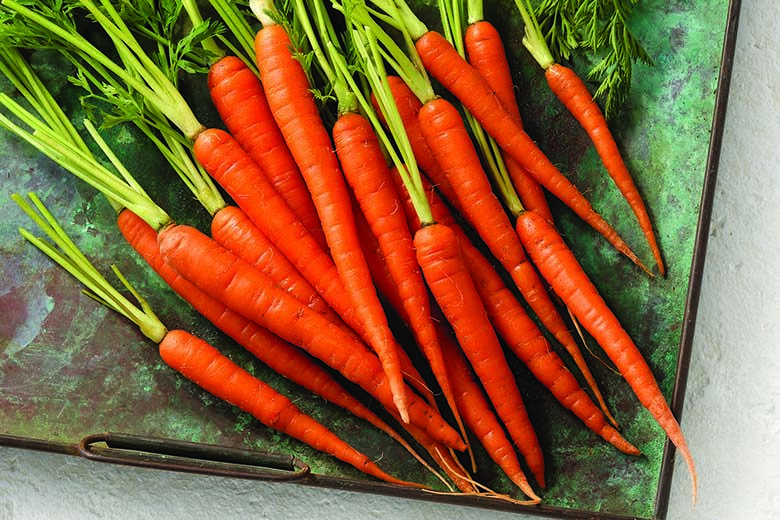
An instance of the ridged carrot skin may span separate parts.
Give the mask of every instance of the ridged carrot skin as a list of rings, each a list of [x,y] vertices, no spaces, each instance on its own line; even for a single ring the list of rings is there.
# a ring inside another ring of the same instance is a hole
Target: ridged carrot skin
[[[341,116],[333,130],[335,146],[346,179],[380,249],[387,269],[395,284],[403,309],[403,315],[414,335],[417,343],[428,361],[434,375],[459,424],[460,420],[447,377],[445,365],[431,313],[430,301],[426,285],[415,257],[413,240],[404,215],[396,188],[376,135],[370,122],[360,114],[353,113]]]
[[[289,342],[300,347],[367,391],[392,413],[395,408],[393,398],[379,360],[366,347],[344,332],[341,327],[303,305],[285,291],[279,288],[265,275],[220,246],[210,238],[194,228],[184,225],[177,225],[163,229],[157,236],[162,257],[184,277],[203,291],[229,308],[262,326]],[[442,419],[440,415],[409,391],[409,419],[436,440],[459,450],[465,449],[465,445],[457,432]]]
[[[214,215],[211,224],[211,236],[218,243],[258,269],[266,273],[282,288],[286,290],[304,304],[333,320],[340,320],[337,314],[300,273],[289,259],[270,241],[241,209],[235,206],[227,206]]]
[[[515,94],[515,87],[501,36],[494,26],[485,19],[469,25],[463,37],[468,61],[485,79],[510,114],[522,128],[522,120]],[[503,151],[502,156],[511,179],[525,209],[535,211],[553,222],[553,217],[541,185],[523,169],[521,165]]]
[[[507,363],[501,346],[461,254],[457,235],[448,227],[437,223],[423,227],[415,233],[414,240],[418,261],[430,290],[454,331],[460,345],[517,448],[523,455],[527,464],[540,486],[544,487],[544,460],[540,444],[529,417],[515,379]]]
[[[363,339],[367,337],[365,324],[356,313],[342,283],[335,265],[326,251],[320,246],[262,174],[259,167],[227,132],[217,129],[208,129],[198,136],[194,145],[195,156],[205,169],[228,193],[262,234],[276,246],[304,278],[346,324]],[[250,227],[238,228],[234,227],[216,228],[213,221],[212,230],[215,239],[245,261],[254,265],[261,260],[260,255],[242,244],[244,240],[258,241],[261,237],[247,237]],[[399,355],[402,371],[417,390],[426,395],[430,393],[421,383],[422,379],[404,351],[400,351]],[[296,286],[296,297],[306,305],[317,300],[317,296],[305,294],[306,284],[301,283]],[[317,305],[317,309],[322,310],[322,305]]]
[[[171,288],[197,311],[222,331],[276,372],[317,395],[347,410],[355,416],[365,420],[394,439],[417,457],[416,451],[385,422],[353,396],[325,370],[302,352],[266,329],[252,322],[206,294],[184,278],[164,261],[160,253],[156,233],[146,222],[129,210],[123,210],[117,218],[118,226],[124,237],[133,248]],[[220,219],[221,210],[215,217]]]
[[[381,470],[368,456],[359,452],[341,439],[326,427],[301,411],[287,398],[237,365],[205,341],[183,330],[171,330],[159,345],[159,353],[166,364],[211,394],[249,413],[267,426],[286,434],[351,465],[365,473],[394,484],[417,487],[423,486],[395,478]]]
[[[334,262],[355,311],[364,323],[368,343],[377,354],[387,375],[401,417],[406,420],[407,394],[399,358],[399,348],[390,330],[386,316],[371,281],[369,269],[361,253],[348,189],[332,145],[330,136],[323,123],[305,71],[293,52],[293,45],[284,28],[278,25],[269,25],[257,32],[255,43],[257,63],[269,106],[312,196]]]
[[[651,369],[633,341],[601,296],[571,251],[551,224],[532,212],[524,212],[518,220],[518,231],[529,254],[545,279],[549,281],[556,292],[570,309],[581,324],[599,344],[629,384],[643,406],[647,408],[677,448],[688,465],[692,479],[694,499],[696,494],[697,478],[693,459],[681,429],[659,388]]]
[[[592,207],[590,203],[574,185],[560,172],[512,117],[479,72],[465,61],[442,35],[430,30],[414,43],[425,68],[437,81],[463,104],[501,148],[520,164],[544,187],[568,206],[581,218],[606,238],[613,246],[646,272],[650,272],[611,226]]]
[[[457,236],[465,262],[468,266],[472,279],[490,319],[499,335],[513,352],[564,407],[569,410],[590,429],[624,453],[638,456],[639,450],[623,438],[618,431],[607,423],[602,412],[579,385],[578,381],[551,347],[545,337],[486,257],[477,249],[456,221],[449,209],[433,190],[427,187],[426,192],[433,216],[438,223],[448,226]],[[402,200],[411,229],[419,229],[420,223],[407,196]],[[397,184],[401,180],[394,178]]]
[[[448,361],[447,370],[455,391],[455,398],[458,406],[468,427],[481,443],[490,457],[520,489],[527,496],[537,503],[541,500],[534,492],[523,471],[513,445],[506,435],[488,400],[484,395],[482,389],[475,379],[467,362],[459,348],[448,336],[445,331],[441,331],[440,340]]]
[[[224,56],[210,67],[207,81],[212,101],[227,129],[260,167],[271,183],[323,248],[327,247],[314,204],[296,164],[273,117],[259,78],[242,60],[234,56]]]
[[[545,76],[552,91],[588,133],[607,171],[631,207],[649,244],[661,275],[665,275],[665,268],[657,242],[652,223],[644,202],[627,168],[611,131],[601,111],[584,82],[573,70],[563,65],[557,63],[545,69]]]

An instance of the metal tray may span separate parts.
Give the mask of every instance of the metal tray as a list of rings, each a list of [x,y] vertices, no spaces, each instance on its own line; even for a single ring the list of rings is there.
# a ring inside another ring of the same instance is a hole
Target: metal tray
[[[116,231],[114,214],[104,199],[16,138],[0,131],[0,237],[0,444],[80,455],[105,461],[250,478],[294,480],[298,483],[562,518],[663,518],[666,513],[674,450],[622,380],[596,358],[603,356],[592,341],[591,367],[626,437],[642,450],[641,458],[624,456],[589,432],[551,397],[521,364],[510,358],[545,451],[548,483],[542,506],[531,509],[485,498],[436,495],[380,483],[339,462],[268,428],[182,379],[161,362],[154,347],[128,323],[81,294],[79,285],[20,238],[16,228],[30,225],[7,195],[35,190],[101,268],[115,262],[136,285],[169,327],[182,327],[200,335],[295,401],[298,405],[397,476],[436,485],[436,481],[397,444],[365,424],[274,374],[188,309],[126,245]],[[706,0],[694,3],[653,0],[636,4],[636,30],[657,65],[637,69],[627,111],[611,124],[650,211],[670,273],[664,279],[649,279],[617,254],[555,200],[550,200],[561,230],[593,280],[644,353],[678,418],[682,409],[739,13],[739,0]],[[585,192],[643,259],[651,259],[640,233],[580,128],[548,94],[540,72],[521,46],[519,24],[512,3],[497,2],[485,13],[502,31],[511,58],[526,128],[548,154]],[[105,134],[159,202],[177,219],[207,229],[205,216],[132,127],[120,127]],[[63,62],[50,52],[36,51],[30,57],[36,68],[76,123],[84,119],[76,90],[67,82]],[[500,492],[513,493],[513,486],[477,447],[479,481]],[[220,125],[206,96],[203,78],[191,78],[192,95],[206,124]],[[419,6],[430,21],[436,17],[431,4]],[[11,86],[0,78],[1,91],[11,92]]]

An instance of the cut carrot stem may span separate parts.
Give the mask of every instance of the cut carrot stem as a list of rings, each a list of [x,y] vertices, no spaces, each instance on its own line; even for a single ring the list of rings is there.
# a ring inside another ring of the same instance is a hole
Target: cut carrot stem
[[[693,459],[681,429],[658,386],[652,371],[635,344],[601,296],[561,237],[550,223],[532,212],[525,212],[518,220],[518,231],[529,254],[542,274],[569,308],[581,324],[599,344],[629,384],[641,403],[652,415],[680,452],[691,473],[694,501],[696,496],[697,476]]]

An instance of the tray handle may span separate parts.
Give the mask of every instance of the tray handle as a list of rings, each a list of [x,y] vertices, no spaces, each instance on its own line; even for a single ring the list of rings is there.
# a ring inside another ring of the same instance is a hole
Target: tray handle
[[[78,452],[80,456],[96,461],[134,466],[210,475],[270,481],[287,481],[303,479],[310,474],[310,468],[307,464],[292,456],[268,452],[247,450],[243,449],[112,432],[86,435],[79,443]]]

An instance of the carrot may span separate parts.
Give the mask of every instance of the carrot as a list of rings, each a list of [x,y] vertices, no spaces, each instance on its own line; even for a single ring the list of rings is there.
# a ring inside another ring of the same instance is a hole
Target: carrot
[[[369,270],[361,253],[350,202],[349,193],[331,143],[330,137],[323,124],[304,69],[292,53],[292,44],[284,28],[270,23],[258,31],[255,43],[258,67],[270,107],[311,193],[336,267],[355,311],[365,323],[368,342],[377,354],[388,377],[396,405],[403,420],[407,420],[407,397],[398,352],[399,348],[392,335],[385,315],[371,281]]]
[[[393,397],[379,360],[342,328],[313,311],[279,288],[265,275],[237,257],[194,228],[184,225],[175,225],[159,232],[158,240],[162,257],[183,276],[210,296],[224,303],[230,308],[271,331],[289,342],[302,348],[369,392],[391,412],[395,409]],[[419,400],[413,392],[409,392],[409,418],[435,439],[460,451],[466,447],[456,432],[426,404]]]
[[[376,239],[389,273],[396,286],[403,307],[405,322],[409,324],[417,342],[429,363],[431,370],[455,416],[457,423],[461,423],[446,373],[445,365],[431,313],[429,297],[422,274],[415,257],[412,235],[408,229],[397,191],[391,179],[391,174],[369,120],[358,114],[349,114],[339,118],[334,127],[333,134],[337,153],[342,165],[342,169],[373,235]]]
[[[589,373],[575,340],[546,290],[545,285],[528,259],[517,234],[500,202],[495,196],[490,183],[483,171],[479,158],[457,110],[448,101],[436,100],[423,106],[418,116],[422,132],[446,176],[446,180],[433,179],[446,194],[456,198],[458,208],[477,231],[497,260],[504,266],[526,301],[544,325],[573,356],[580,366],[585,368],[584,373]]]
[[[613,135],[598,105],[582,79],[571,69],[556,62],[545,69],[545,76],[552,91],[588,133],[607,171],[631,207],[650,246],[661,276],[665,276],[665,268],[649,214],[642,198],[626,166]]]
[[[523,455],[528,465],[540,486],[544,487],[544,461],[538,439],[532,426],[513,374],[509,368],[498,339],[486,313],[462,256],[456,235],[449,227],[439,224],[423,226],[415,235],[414,240],[418,261],[431,291],[455,332],[461,347],[468,358],[514,442]]]
[[[478,383],[475,380],[463,354],[455,343],[449,339],[449,336],[440,325],[440,341],[448,361],[447,368],[448,374],[453,383],[453,387],[457,389],[455,396],[465,421],[469,428],[479,440],[491,458],[523,492],[536,503],[541,500],[534,492],[523,471],[512,444],[504,433],[503,429]]]
[[[11,196],[38,225],[51,241],[39,239],[24,229],[20,230],[22,236],[59,264],[86,286],[96,300],[133,322],[145,336],[158,344],[160,355],[165,363],[210,393],[250,413],[264,424],[352,465],[365,473],[394,484],[424,487],[418,484],[402,481],[385,473],[365,455],[357,451],[315,420],[302,412],[288,399],[234,363],[205,341],[183,330],[169,330],[156,316],[148,304],[114,266],[114,272],[139,303],[132,302],[110,284],[70,239],[53,216],[33,193],[30,197],[35,209],[18,195]],[[153,235],[155,229],[145,223]]]
[[[418,487],[424,486],[394,478],[384,472],[365,455],[357,451],[320,423],[304,413],[291,401],[228,359],[205,341],[182,330],[173,330],[168,333],[159,346],[160,357],[171,367],[211,394],[249,413],[266,425],[350,464],[365,473],[394,484]]]
[[[499,146],[521,165],[541,184],[608,240],[614,247],[647,273],[651,274],[612,227],[593,209],[590,203],[579,191],[552,163],[505,108],[482,75],[462,57],[446,38],[436,31],[430,30],[415,16],[404,2],[399,1],[400,9],[388,10],[393,16],[401,17],[403,24],[414,44],[418,56],[426,71],[461,102]],[[411,88],[424,104],[434,99],[432,89],[427,85],[419,89],[419,79]]]
[[[563,240],[551,224],[532,212],[525,212],[518,220],[517,230],[535,264],[582,325],[604,350],[631,387],[642,405],[649,411],[680,452],[691,473],[694,501],[696,496],[697,476],[693,459],[681,429],[659,388],[651,369],[635,344],[601,296]]]
[[[485,79],[512,117],[522,126],[522,120],[516,98],[514,84],[501,37],[495,27],[486,20],[474,20],[470,17],[464,40],[469,62]],[[541,185],[516,161],[505,152],[501,152],[505,165],[524,207],[528,210],[533,210],[549,220],[554,220]],[[474,2],[469,2],[470,9]]]
[[[617,430],[605,422],[605,415],[579,386],[575,377],[566,367],[512,292],[507,287],[490,262],[472,243],[444,203],[429,186],[426,191],[434,217],[440,223],[446,225],[456,233],[464,259],[468,267],[476,289],[497,332],[513,352],[564,407],[570,411],[595,433],[620,450],[630,455],[638,455],[639,451],[624,439]],[[415,219],[409,200],[402,200],[411,229],[419,229],[420,223]]]
[[[573,70],[556,62],[546,42],[533,9],[521,0],[515,0],[525,26],[525,36],[523,43],[543,70],[550,89],[587,132],[608,173],[630,206],[651,249],[655,261],[662,276],[666,273],[650,218],[643,200],[625,164],[604,116],[584,82]]]
[[[259,167],[227,132],[217,129],[207,129],[198,136],[194,145],[195,156],[208,172],[233,198],[246,215],[298,270],[315,290],[347,324],[363,338],[367,336],[365,323],[357,316],[344,288],[332,259],[313,237],[260,171]],[[240,228],[231,226],[220,228],[212,226],[212,233],[235,254],[251,264],[259,261],[262,252],[242,246],[252,228]],[[402,370],[416,389],[424,394],[429,391],[421,384],[422,378],[404,352],[399,351],[399,360]],[[317,295],[300,292],[296,295],[306,305],[317,299]],[[301,283],[297,285],[300,291],[306,291],[306,284]],[[260,236],[252,240],[261,240]]]
[[[271,183],[323,248],[327,247],[318,217],[310,195],[296,164],[272,115],[261,83],[255,73],[241,60],[234,56],[226,56],[212,65],[208,74],[208,86],[212,101],[227,129],[260,167]]]
[[[266,329],[252,322],[201,291],[165,262],[160,254],[156,232],[142,219],[129,210],[124,210],[118,215],[117,224],[124,237],[133,248],[166,282],[176,292],[212,323],[276,372],[329,401],[349,411],[355,416],[365,420],[397,441],[419,460],[419,456],[403,438],[385,422],[342,387],[330,374],[297,349]]]

